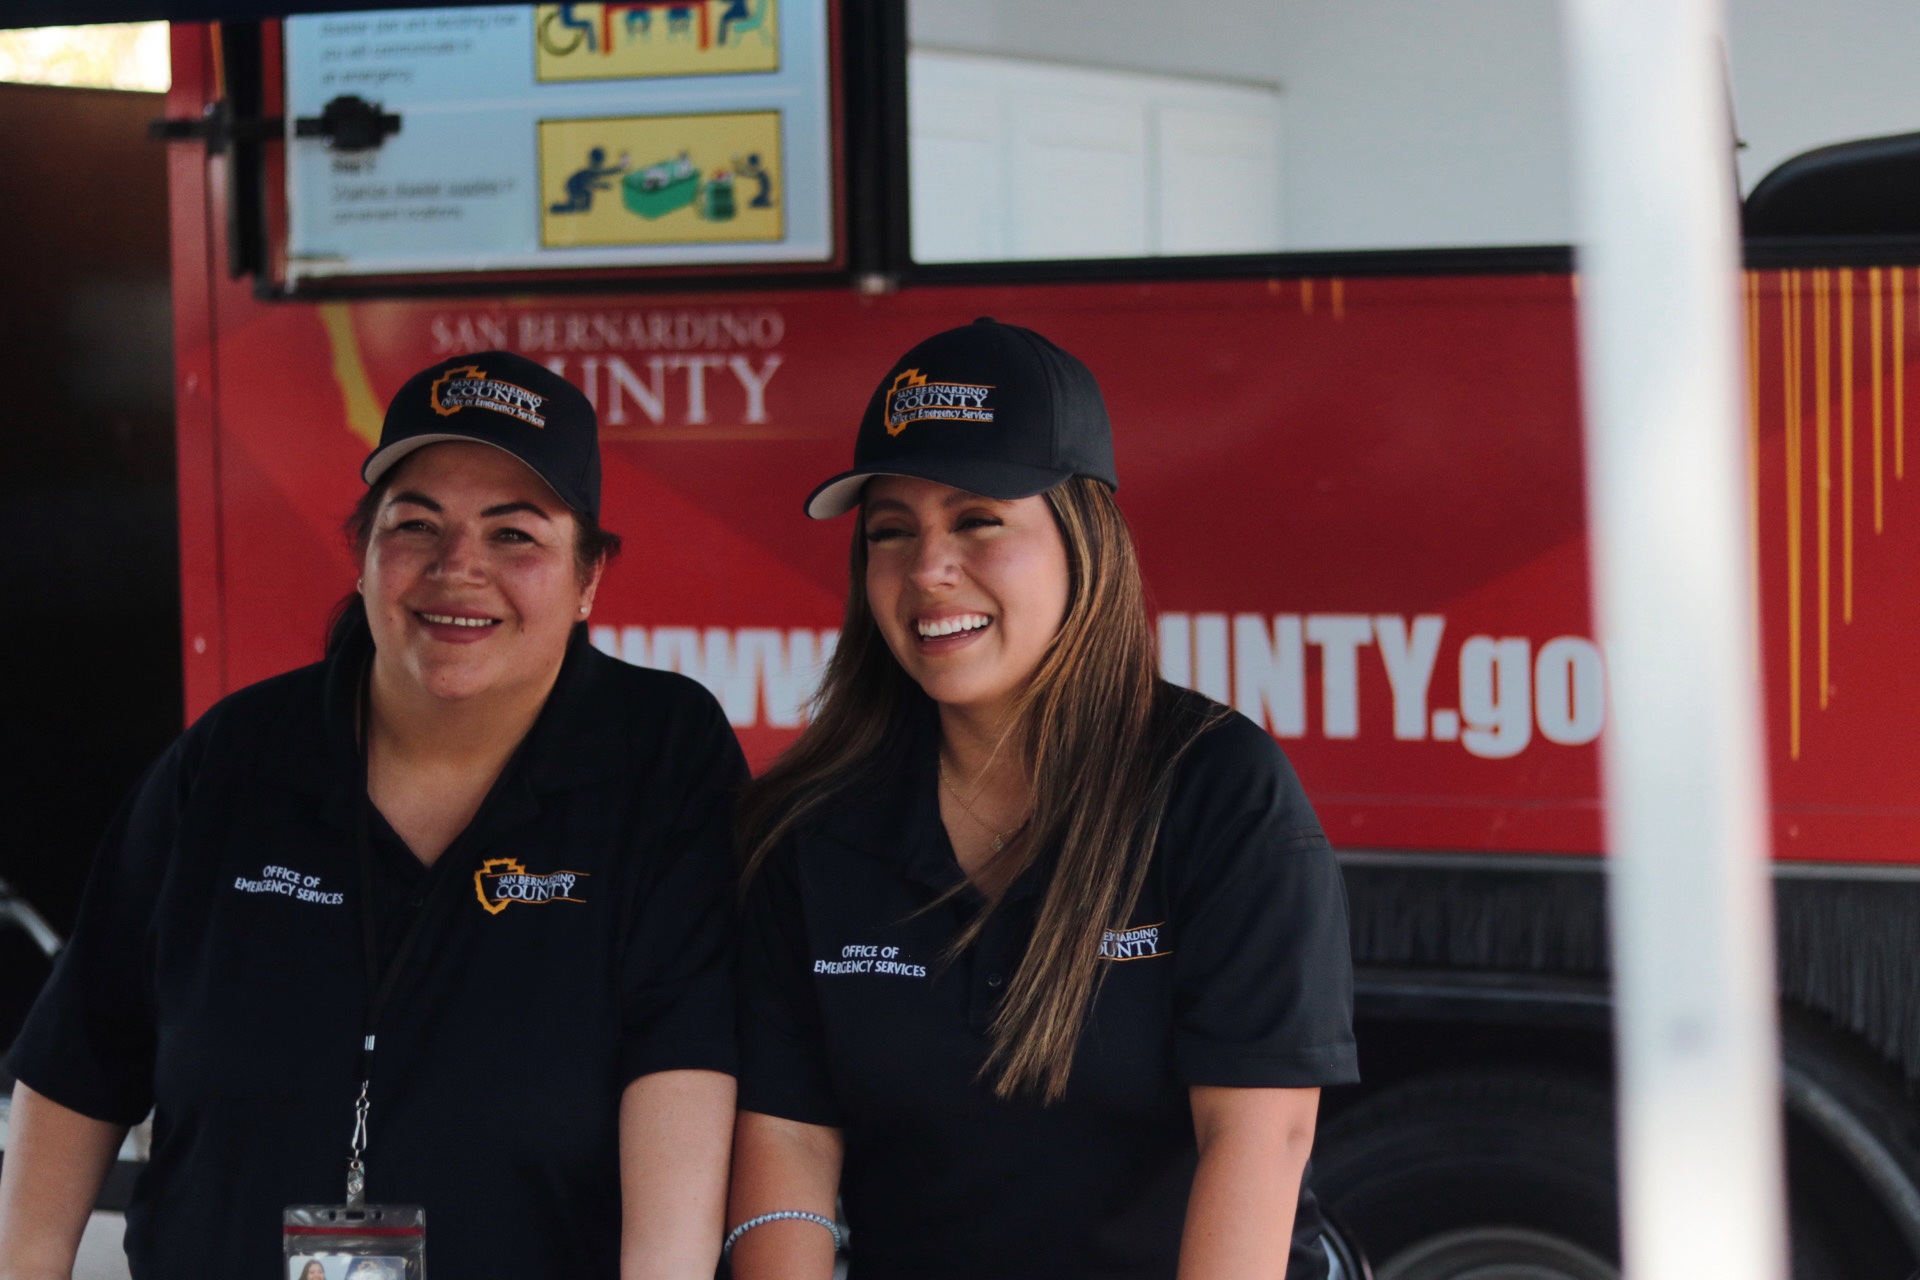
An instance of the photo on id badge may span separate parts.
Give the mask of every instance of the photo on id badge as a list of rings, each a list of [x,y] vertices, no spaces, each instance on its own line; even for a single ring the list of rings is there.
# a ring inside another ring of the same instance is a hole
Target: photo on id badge
[[[289,1259],[288,1280],[405,1280],[407,1273],[405,1259],[395,1256],[373,1256],[323,1253],[314,1255],[296,1255]]]

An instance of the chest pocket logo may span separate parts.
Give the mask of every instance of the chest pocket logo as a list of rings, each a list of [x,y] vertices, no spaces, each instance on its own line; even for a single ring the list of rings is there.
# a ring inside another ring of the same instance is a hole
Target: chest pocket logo
[[[1116,961],[1129,961],[1171,955],[1171,949],[1162,949],[1162,922],[1119,930],[1108,930],[1104,932],[1099,951],[1100,958]]]
[[[583,902],[585,898],[574,896],[588,873],[558,871],[547,874],[529,874],[518,859],[487,859],[475,874],[475,886],[480,905],[490,914],[497,915],[513,903],[540,904],[563,901]]]

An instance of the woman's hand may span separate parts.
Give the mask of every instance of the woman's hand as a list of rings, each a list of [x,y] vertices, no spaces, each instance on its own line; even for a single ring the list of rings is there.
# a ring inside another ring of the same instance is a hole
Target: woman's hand
[[[733,1175],[727,1217],[728,1228],[765,1213],[792,1210],[814,1213],[833,1220],[843,1153],[842,1134],[837,1130],[742,1110],[735,1126]],[[734,1280],[829,1280],[834,1270],[833,1236],[811,1220],[782,1219],[759,1226],[739,1238],[731,1255]]]
[[[734,1077],[711,1070],[670,1070],[642,1076],[627,1086],[622,1097],[619,1128],[623,1214],[621,1280],[711,1280],[716,1267],[723,1227],[735,1093]]]
[[[1200,1158],[1189,1199],[1178,1272],[1178,1280],[1284,1280],[1300,1184],[1314,1138],[1319,1089],[1194,1087],[1189,1092]]]
[[[0,1164],[0,1280],[67,1280],[99,1189],[126,1133],[126,1128],[80,1114],[16,1082],[13,1091],[4,1162]]]

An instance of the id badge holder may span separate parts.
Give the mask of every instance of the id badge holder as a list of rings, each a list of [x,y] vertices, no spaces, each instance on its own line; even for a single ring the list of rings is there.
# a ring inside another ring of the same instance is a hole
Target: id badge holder
[[[425,1280],[425,1216],[423,1207],[402,1205],[316,1205],[287,1207],[283,1213],[284,1280]]]

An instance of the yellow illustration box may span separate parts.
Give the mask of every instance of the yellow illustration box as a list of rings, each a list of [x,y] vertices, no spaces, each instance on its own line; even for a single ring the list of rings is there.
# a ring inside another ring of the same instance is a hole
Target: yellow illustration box
[[[769,72],[779,69],[778,0],[610,0],[606,3],[546,4],[535,6],[536,78],[541,82]]]
[[[770,111],[540,121],[538,125],[542,186],[542,243],[546,248],[782,241],[784,237],[780,112]]]

